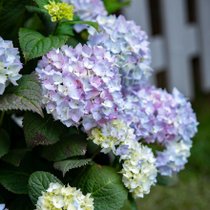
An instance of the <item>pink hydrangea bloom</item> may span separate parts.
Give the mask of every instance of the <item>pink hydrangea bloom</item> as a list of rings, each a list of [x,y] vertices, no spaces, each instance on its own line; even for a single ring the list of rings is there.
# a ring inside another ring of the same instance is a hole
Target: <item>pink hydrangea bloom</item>
[[[157,142],[163,144],[178,139],[182,139],[188,141],[194,136],[197,131],[197,122],[196,117],[192,109],[191,105],[183,96],[177,89],[174,89],[172,94],[167,93],[165,90],[157,89],[153,87],[147,87],[135,91],[126,97],[127,102],[124,104],[125,114],[128,119],[131,123],[131,126],[135,128],[136,134],[139,139],[144,139],[148,143],[152,143]]]
[[[117,118],[118,114],[118,104],[121,103],[122,98],[121,93],[121,83],[118,68],[114,65],[115,61],[113,57],[104,48],[96,46],[92,47],[85,45],[78,44],[75,48],[64,46],[60,49],[53,50],[43,57],[41,61],[40,61],[36,70],[42,83],[43,93],[43,102],[48,113],[51,113],[56,120],[59,120],[67,126],[75,125],[76,126],[82,124],[85,130],[88,130],[96,126]]]

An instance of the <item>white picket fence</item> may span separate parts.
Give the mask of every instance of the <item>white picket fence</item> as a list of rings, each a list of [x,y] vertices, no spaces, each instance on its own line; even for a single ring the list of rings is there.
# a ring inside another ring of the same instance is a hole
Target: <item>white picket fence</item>
[[[187,21],[186,14],[187,16],[186,0],[159,0],[161,10],[162,28],[162,34],[153,36],[151,33],[151,14],[149,8],[149,0],[132,0],[132,3],[130,7],[125,9],[125,14],[128,19],[133,19],[148,33],[151,42],[152,60],[152,66],[157,74],[161,70],[167,70],[167,77],[169,89],[176,87],[187,96],[193,98],[194,96],[192,66],[191,59],[194,57],[199,56],[201,65],[201,83],[203,91],[210,91],[210,0],[196,0],[196,11],[197,21],[192,23],[192,22]],[[155,82],[155,76],[151,79]]]

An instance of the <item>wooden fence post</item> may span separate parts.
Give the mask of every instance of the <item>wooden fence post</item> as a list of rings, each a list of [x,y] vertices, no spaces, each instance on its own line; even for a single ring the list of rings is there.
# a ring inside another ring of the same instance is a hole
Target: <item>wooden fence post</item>
[[[203,90],[206,91],[210,91],[210,1],[208,0],[199,0],[197,1],[198,15],[198,19],[200,32],[201,44],[201,55],[202,75],[202,82],[201,82]]]

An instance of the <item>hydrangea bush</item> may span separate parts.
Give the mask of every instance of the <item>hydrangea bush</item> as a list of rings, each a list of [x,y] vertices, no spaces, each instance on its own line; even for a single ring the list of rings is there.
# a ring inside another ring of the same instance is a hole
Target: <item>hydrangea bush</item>
[[[128,20],[122,15],[117,16],[109,13],[122,8],[128,2],[93,0],[2,0],[0,12],[0,209],[19,210],[121,210],[136,209],[135,198],[142,198],[149,193],[151,188],[160,183],[166,177],[172,177],[182,170],[187,162],[192,144],[192,139],[197,131],[197,120],[190,103],[175,87],[171,94],[165,90],[157,88],[149,83],[149,78],[152,73],[150,48],[147,34],[134,21]]]

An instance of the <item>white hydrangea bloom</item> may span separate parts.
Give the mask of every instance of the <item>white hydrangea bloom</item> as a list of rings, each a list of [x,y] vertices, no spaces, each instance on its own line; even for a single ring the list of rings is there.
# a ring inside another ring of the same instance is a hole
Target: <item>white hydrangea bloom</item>
[[[155,164],[155,158],[153,153],[151,149],[146,146],[144,146],[139,143],[134,143],[133,148],[129,149],[129,154],[126,158],[123,163],[122,176],[123,174],[123,182],[124,184],[129,190],[133,195],[135,197],[144,197],[144,194],[148,194],[150,191],[151,186],[155,184],[156,183],[157,171]]]
[[[36,210],[56,210],[60,209],[65,210],[94,210],[93,199],[90,194],[84,195],[83,195],[81,191],[69,186],[66,187],[58,183],[50,183],[49,188],[45,191],[47,192],[42,192],[42,196],[39,197],[36,206]]]
[[[112,151],[115,155],[119,156],[122,163],[123,170],[121,171],[123,178],[122,180],[124,184],[135,197],[142,197],[150,192],[150,187],[156,183],[157,170],[155,163],[156,163],[154,155],[151,149],[146,146],[142,145],[136,141],[136,137],[134,134],[134,129],[130,127],[127,124],[120,120],[115,120],[112,122],[110,122],[104,125],[100,128],[96,128],[91,131],[89,138],[96,144],[102,147],[102,152],[107,152]]]
[[[21,74],[20,76],[19,72],[22,68],[22,63],[20,62],[20,58],[18,49],[13,47],[13,45],[12,41],[7,41],[3,40],[0,36],[0,95],[2,95],[6,87],[10,82],[14,85],[17,85],[16,81],[20,79],[21,78]]]
[[[90,139],[96,144],[102,147],[102,152],[107,153],[111,151],[112,151],[115,153],[118,151],[117,148],[121,143],[122,141],[123,143],[128,142],[130,145],[130,142],[135,141],[135,139],[134,130],[125,124],[123,121],[119,120],[113,120],[112,122],[104,124],[105,125],[100,128],[95,128],[91,130],[89,138]]]

